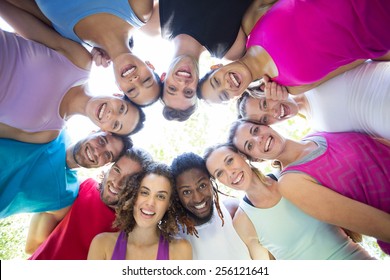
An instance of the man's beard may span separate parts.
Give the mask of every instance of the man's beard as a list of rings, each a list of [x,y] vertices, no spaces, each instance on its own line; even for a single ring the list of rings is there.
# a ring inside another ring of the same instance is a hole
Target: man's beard
[[[81,147],[81,143],[82,145],[81,141],[79,141],[74,145],[72,153],[74,161],[78,164],[76,165],[82,166],[82,165],[77,159],[77,153],[80,151]]]
[[[118,200],[114,201],[110,201],[106,199],[105,200],[104,193],[104,187],[106,183],[103,179],[103,181],[100,185],[99,183],[98,189],[100,194],[101,201],[106,205],[109,207],[114,208],[117,206],[118,202]]]
[[[207,216],[203,217],[199,217],[197,216],[193,213],[186,209],[188,216],[194,220],[196,226],[199,226],[204,224],[210,221],[213,215],[214,209],[214,207],[211,207],[210,212]]]

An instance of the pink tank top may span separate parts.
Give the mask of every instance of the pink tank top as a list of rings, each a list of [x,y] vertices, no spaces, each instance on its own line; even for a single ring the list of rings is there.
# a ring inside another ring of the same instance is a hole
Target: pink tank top
[[[272,80],[287,86],[296,86],[310,84],[319,80],[340,66],[348,64],[358,59],[368,59],[382,56],[390,50],[390,34],[384,26],[390,26],[390,0],[340,0],[336,2],[327,0],[279,0],[256,24],[250,34],[247,43],[247,48],[256,45],[263,47],[273,59],[278,69],[279,75]]]
[[[327,146],[324,153],[311,160],[303,160],[289,165],[282,171],[281,175],[288,173],[297,172],[305,173],[313,178],[322,185],[347,197],[369,205],[385,212],[390,213],[390,147],[380,143],[369,136],[365,134],[356,132],[347,132],[343,133],[318,133],[311,136],[321,136],[326,139]],[[389,254],[390,252],[390,243],[378,242],[383,250]],[[314,137],[311,141],[318,143]],[[312,139],[310,136],[305,139]]]
[[[85,82],[89,75],[89,71],[77,67],[63,55],[41,44],[23,38],[15,34],[0,30],[0,48],[1,52],[0,59],[0,122],[16,128],[30,132],[34,132],[48,130],[61,130],[64,124],[64,121],[59,114],[59,107],[64,95],[69,89],[77,84],[81,84]]]
[[[125,232],[121,231],[118,237],[112,256],[111,260],[125,260],[126,258],[127,244],[127,236]],[[156,260],[169,260],[169,242],[162,236],[164,235],[160,235],[158,250]]]

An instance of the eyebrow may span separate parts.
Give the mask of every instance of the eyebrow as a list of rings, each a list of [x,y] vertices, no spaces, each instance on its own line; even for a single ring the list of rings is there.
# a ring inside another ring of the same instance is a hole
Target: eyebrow
[[[185,185],[183,186],[176,186],[178,190],[179,188],[180,190],[186,188],[190,188],[190,186]]]

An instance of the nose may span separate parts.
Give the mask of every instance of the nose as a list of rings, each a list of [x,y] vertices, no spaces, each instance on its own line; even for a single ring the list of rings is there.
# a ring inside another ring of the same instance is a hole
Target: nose
[[[257,143],[261,143],[263,140],[263,135],[257,135],[256,137],[255,135],[255,140]]]
[[[193,199],[195,203],[201,202],[203,197],[199,192],[195,191],[193,195]]]
[[[131,76],[129,80],[131,82],[136,82],[139,78],[139,76],[137,75],[133,75],[135,76]]]

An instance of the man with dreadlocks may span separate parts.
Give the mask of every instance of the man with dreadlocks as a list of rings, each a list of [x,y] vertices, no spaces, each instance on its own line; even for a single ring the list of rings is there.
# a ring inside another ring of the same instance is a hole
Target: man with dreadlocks
[[[188,217],[194,221],[199,236],[189,235],[183,231],[180,236],[190,241],[193,248],[193,260],[209,260],[213,259],[220,260],[225,259],[240,260],[251,259],[249,252],[245,244],[239,237],[234,228],[232,222],[232,213],[234,216],[234,211],[229,211],[227,207],[229,203],[230,199],[226,199],[220,205],[218,192],[215,182],[213,183],[207,170],[203,158],[193,153],[185,153],[172,160],[171,168],[176,181],[175,191],[177,194],[181,203],[186,210]]]

